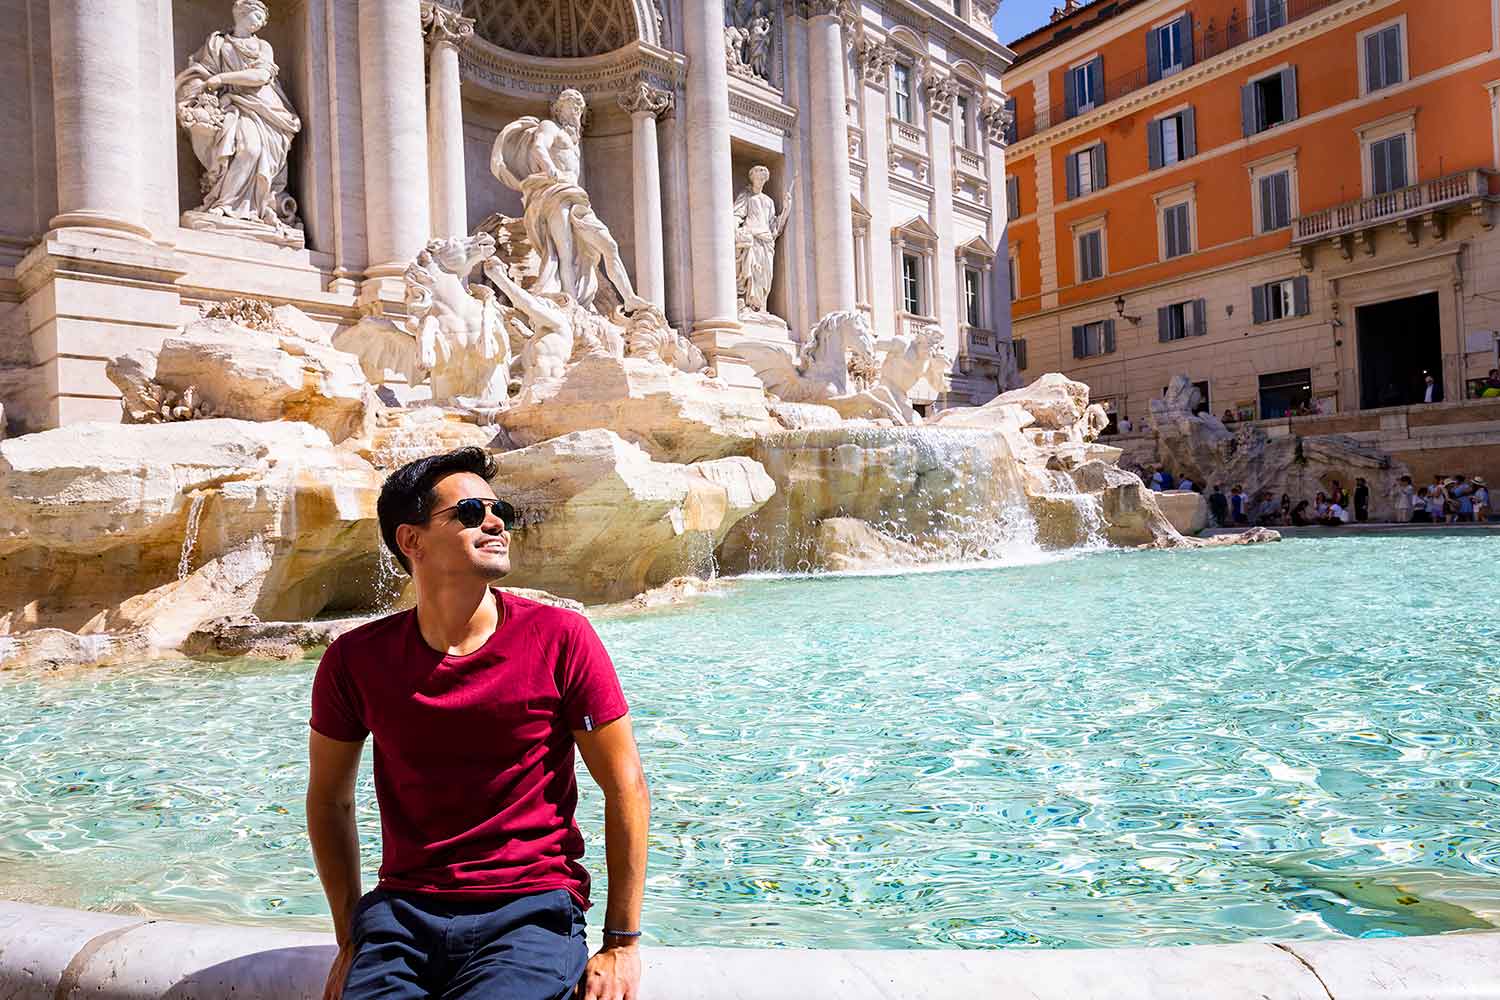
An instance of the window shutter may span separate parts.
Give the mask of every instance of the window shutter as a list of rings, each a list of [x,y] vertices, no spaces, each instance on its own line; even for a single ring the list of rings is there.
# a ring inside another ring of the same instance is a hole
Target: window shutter
[[[1201,298],[1193,301],[1192,305],[1193,323],[1192,336],[1203,336],[1207,334],[1206,321],[1206,299]]]
[[[1027,357],[1027,342],[1023,339],[1012,341],[1013,353],[1018,370],[1026,370],[1028,366]]]
[[[1294,66],[1281,71],[1282,97],[1285,121],[1291,121],[1299,118],[1296,83],[1296,67]]]
[[[1400,26],[1394,26],[1381,33],[1383,41],[1383,77],[1385,86],[1402,81],[1402,40]]]
[[[1195,63],[1194,50],[1192,14],[1188,13],[1181,18],[1181,29],[1183,49],[1183,63],[1184,69],[1191,66]]]
[[[1007,210],[1007,218],[1013,220],[1018,218],[1021,214],[1019,192],[1019,178],[1015,175],[1009,175],[1006,180]]]
[[[1268,318],[1267,286],[1263,285],[1252,286],[1252,319],[1254,324],[1261,324],[1266,322]]]
[[[1096,190],[1105,188],[1108,184],[1106,154],[1106,147],[1102,142],[1090,149],[1089,154],[1093,159],[1092,167],[1093,179],[1093,185]]]
[[[1103,236],[1101,231],[1095,231],[1088,243],[1093,277],[1102,277],[1104,272],[1102,261],[1102,250]]]
[[[1253,20],[1251,33],[1252,37],[1258,36],[1269,30],[1269,11],[1271,0],[1254,0],[1253,7]]]
[[[1256,94],[1254,84],[1247,84],[1241,88],[1242,108],[1242,131],[1245,138],[1254,135],[1257,131],[1258,120]]]
[[[1389,175],[1391,186],[1390,190],[1396,190],[1408,186],[1406,146],[1407,139],[1405,133],[1391,138],[1387,144],[1390,158]]]
[[[1177,223],[1179,230],[1179,253],[1189,253],[1192,249],[1191,224],[1191,214],[1192,210],[1190,206],[1184,205],[1177,214]]]
[[[1103,324],[1103,338],[1102,353],[1108,354],[1114,352],[1116,348],[1115,329],[1115,320],[1106,320]]]
[[[1102,56],[1096,58],[1089,63],[1088,70],[1092,84],[1092,98],[1095,106],[1102,105],[1106,100],[1102,70]]]
[[[1310,312],[1310,282],[1308,276],[1299,276],[1294,279],[1293,295],[1295,316],[1307,316]]]
[[[1170,119],[1150,122],[1148,126],[1148,158],[1149,168],[1153,170],[1163,167],[1162,129],[1168,126]]]
[[[1197,155],[1195,116],[1195,109],[1190,107],[1181,112],[1181,133],[1182,137],[1181,146],[1181,157],[1185,159]]]
[[[1076,89],[1076,70],[1070,69],[1064,73],[1065,107],[1065,117],[1070,118],[1076,116],[1078,112],[1078,97]]]
[[[1086,328],[1083,326],[1075,326],[1072,328],[1073,340],[1073,356],[1075,359],[1085,357],[1085,336]]]
[[[1161,77],[1161,58],[1160,29],[1152,28],[1147,30],[1148,82],[1157,82]]]
[[[1388,163],[1388,154],[1389,142],[1378,142],[1370,145],[1370,153],[1372,161],[1372,180],[1373,194],[1378,195],[1386,193],[1392,189]]]
[[[1290,182],[1290,171],[1277,173],[1274,178],[1274,189],[1276,196],[1276,220],[1278,229],[1291,224],[1291,210],[1289,186]]]
[[[1157,311],[1158,315],[1158,337],[1160,342],[1166,342],[1170,340],[1170,307],[1159,307]]]
[[[1261,233],[1269,232],[1275,229],[1274,198],[1274,188],[1273,177],[1262,177],[1257,182],[1259,190],[1260,206],[1260,229]]]
[[[1079,174],[1076,154],[1068,154],[1065,159],[1066,175],[1066,193],[1069,200],[1079,197]]]
[[[1018,140],[1017,107],[1017,101],[1015,97],[1006,98],[1006,107],[1009,113],[1009,120],[1006,126],[1006,142],[1013,144]]]
[[[1380,33],[1376,32],[1365,37],[1366,87],[1367,91],[1374,91],[1382,88],[1385,84],[1384,75],[1382,71],[1382,55],[1383,51]]]

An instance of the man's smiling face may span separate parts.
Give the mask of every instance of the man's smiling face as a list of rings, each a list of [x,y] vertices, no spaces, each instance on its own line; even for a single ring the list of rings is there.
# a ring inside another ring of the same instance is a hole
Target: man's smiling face
[[[426,525],[414,525],[416,550],[412,555],[415,571],[430,577],[476,576],[488,581],[500,580],[511,571],[509,551],[510,535],[503,521],[488,506],[496,499],[493,488],[485,479],[472,473],[463,472],[446,476],[434,485],[434,514]],[[458,520],[455,505],[466,498],[477,498],[485,501],[485,518],[477,527],[467,528]]]

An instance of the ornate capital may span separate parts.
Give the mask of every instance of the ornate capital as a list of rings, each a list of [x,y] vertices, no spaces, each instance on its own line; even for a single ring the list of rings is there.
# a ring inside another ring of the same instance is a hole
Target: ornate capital
[[[430,48],[443,44],[459,47],[474,33],[475,21],[462,15],[458,10],[444,5],[436,0],[423,0],[421,7],[421,23],[425,40]]]
[[[858,53],[859,64],[865,81],[874,85],[884,87],[890,69],[897,57],[899,51],[893,45],[867,37],[861,44]]]
[[[928,97],[930,109],[933,113],[946,118],[951,115],[952,105],[960,90],[958,82],[951,76],[945,76],[930,70],[923,81]]]
[[[637,79],[632,87],[619,97],[619,107],[630,115],[645,114],[658,118],[673,106],[673,97],[672,92],[655,87],[644,79]]]
[[[990,142],[1003,143],[1008,142],[1011,129],[1015,117],[1005,104],[992,102],[987,100],[978,108],[978,116]]]
[[[798,7],[798,13],[807,20],[818,16],[833,15],[842,17],[846,14],[847,0],[800,0]]]

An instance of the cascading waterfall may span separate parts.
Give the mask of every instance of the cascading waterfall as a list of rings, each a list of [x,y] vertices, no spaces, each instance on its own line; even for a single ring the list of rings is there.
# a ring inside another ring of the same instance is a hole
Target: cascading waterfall
[[[186,529],[179,559],[177,578],[181,582],[189,576],[191,555],[199,533],[202,512],[208,494],[194,491],[189,510]]]

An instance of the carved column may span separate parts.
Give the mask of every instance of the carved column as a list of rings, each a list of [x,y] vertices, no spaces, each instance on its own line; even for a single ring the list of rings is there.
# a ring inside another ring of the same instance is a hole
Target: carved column
[[[817,284],[817,312],[821,316],[833,311],[855,308],[854,254],[851,215],[851,193],[848,144],[848,120],[844,73],[845,48],[840,17],[841,0],[808,0],[803,7],[809,24],[807,29],[810,81],[809,126],[812,162],[816,167],[811,180],[814,240]]]
[[[682,31],[688,64],[686,87],[686,152],[693,290],[693,340],[713,360],[740,329],[737,313],[728,80],[725,55],[723,4],[713,0],[684,4]]]
[[[637,292],[644,298],[665,310],[665,277],[663,220],[657,119],[672,106],[672,95],[640,79],[633,89],[619,98],[620,107],[632,117],[632,134],[634,198],[633,210],[635,231]]]
[[[368,256],[367,280],[398,276],[428,241],[431,232],[426,110],[424,104],[424,51],[420,0],[359,0],[358,30]]]
[[[468,235],[463,131],[458,48],[473,34],[474,21],[433,0],[422,0],[422,23],[429,50],[428,152],[430,163],[430,195],[433,235],[442,239]]]
[[[76,227],[111,231],[117,235],[150,238],[144,222],[144,185],[140,176],[140,110],[145,99],[139,90],[139,4],[106,0],[72,0],[50,4],[50,43],[57,157],[58,215],[49,222],[52,228]]]

